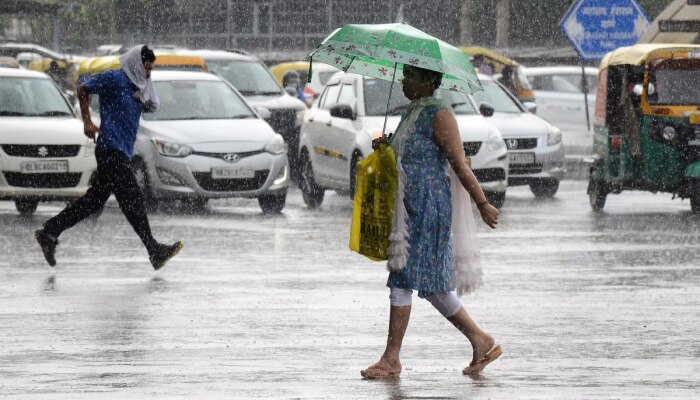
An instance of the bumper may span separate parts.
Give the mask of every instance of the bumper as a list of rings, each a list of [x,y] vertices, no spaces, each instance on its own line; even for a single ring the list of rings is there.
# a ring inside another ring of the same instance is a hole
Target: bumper
[[[534,149],[535,159],[535,164],[525,164],[511,163],[509,169],[508,185],[521,185],[528,184],[533,181],[544,179],[562,180],[566,171],[565,164],[565,156],[564,147],[561,143],[557,145]],[[528,151],[511,151],[512,154],[533,152],[532,150]]]
[[[474,156],[470,157],[471,161],[471,167],[483,191],[503,193],[506,192],[508,176],[508,162],[506,150],[501,151],[487,152],[483,148]]]
[[[229,163],[221,159],[211,157],[196,155],[180,158],[156,156],[155,162],[147,163],[147,175],[153,195],[158,198],[174,198],[179,199],[196,197],[211,198],[246,197],[252,198],[268,194],[281,194],[286,192],[290,179],[290,174],[286,154],[274,155],[267,153],[263,153],[244,158],[235,163]],[[212,168],[234,168],[253,169],[256,175],[252,178],[238,179],[212,179]]]
[[[4,153],[0,159],[0,200],[28,199],[43,200],[59,200],[79,198],[86,193],[96,169],[96,162],[94,155],[84,156],[84,147],[76,157],[43,159],[8,156]],[[38,160],[68,160],[68,171],[64,173],[22,173],[21,164],[25,162],[37,161]]]

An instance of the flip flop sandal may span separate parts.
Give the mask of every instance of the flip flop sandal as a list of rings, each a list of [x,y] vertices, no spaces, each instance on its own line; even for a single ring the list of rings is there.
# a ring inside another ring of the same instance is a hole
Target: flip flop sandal
[[[399,377],[401,372],[393,372],[379,365],[376,364],[369,367],[365,370],[361,371],[362,376],[367,379],[381,379]],[[384,374],[373,374],[369,372],[372,370],[377,370],[382,372]]]
[[[502,350],[500,345],[494,344],[491,350],[488,351],[485,356],[475,362],[471,363],[468,367],[463,370],[463,375],[476,375],[480,373],[488,364],[495,360],[502,355]],[[465,372],[470,368],[475,368],[470,372]]]

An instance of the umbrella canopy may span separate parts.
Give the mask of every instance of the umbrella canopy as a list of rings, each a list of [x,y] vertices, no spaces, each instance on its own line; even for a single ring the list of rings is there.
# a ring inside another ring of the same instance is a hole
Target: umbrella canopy
[[[330,34],[311,54],[309,58],[316,61],[320,61],[346,71],[385,80],[394,81],[402,78],[403,64],[410,65],[444,73],[440,89],[465,92],[470,94],[482,89],[473,66],[463,51],[447,43],[425,33],[405,23],[393,23],[391,24],[348,24]]]

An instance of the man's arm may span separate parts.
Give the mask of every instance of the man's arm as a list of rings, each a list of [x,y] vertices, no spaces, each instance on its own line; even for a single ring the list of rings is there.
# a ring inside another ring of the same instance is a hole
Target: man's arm
[[[84,126],[84,132],[86,136],[94,141],[96,135],[99,130],[94,124],[91,119],[89,104],[89,98],[90,94],[84,84],[78,87],[78,94],[81,111],[81,115],[83,120]]]

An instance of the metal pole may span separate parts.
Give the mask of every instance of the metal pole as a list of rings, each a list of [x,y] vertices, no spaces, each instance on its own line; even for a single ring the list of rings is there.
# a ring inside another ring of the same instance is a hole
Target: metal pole
[[[585,73],[585,67],[583,59],[581,59],[582,82],[582,90],[584,94],[585,114],[586,115],[587,131],[590,131],[590,120],[588,102],[588,98],[587,94],[588,92],[588,88],[587,79]]]
[[[394,67],[391,84],[390,87],[389,95],[387,100],[387,104],[385,114],[385,119],[382,132],[382,137],[386,139],[386,135],[385,133],[388,117],[389,106],[392,92],[393,86],[395,80],[395,76],[398,63],[394,63]]]

